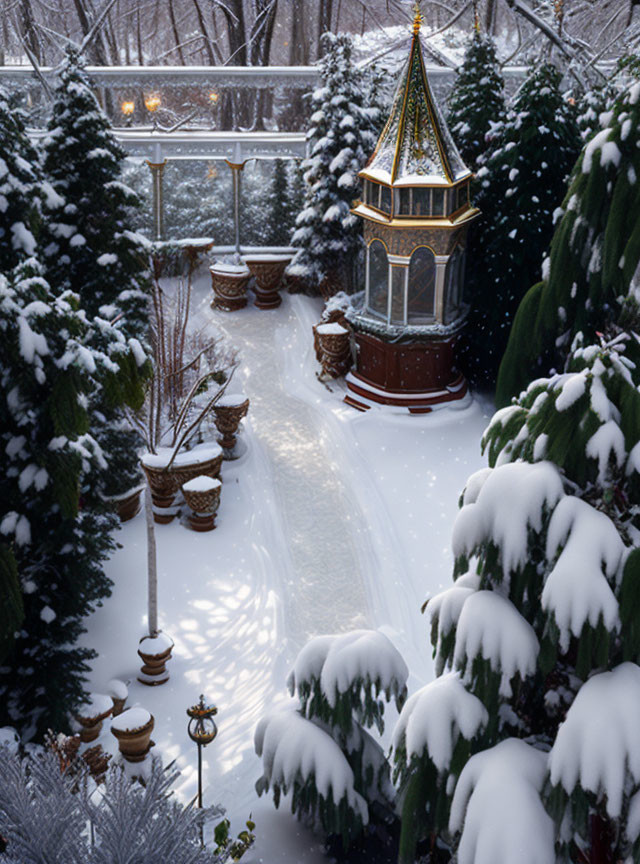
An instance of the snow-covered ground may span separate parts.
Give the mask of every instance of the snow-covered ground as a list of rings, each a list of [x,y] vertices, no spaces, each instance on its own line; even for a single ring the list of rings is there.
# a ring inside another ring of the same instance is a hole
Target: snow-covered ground
[[[467,477],[484,464],[478,444],[492,407],[476,399],[464,410],[447,409],[422,417],[371,411],[362,415],[343,404],[344,383],[318,383],[310,329],[322,311],[320,301],[286,294],[280,309],[266,312],[252,306],[233,314],[212,311],[209,275],[205,271],[193,288],[200,321],[216,322],[240,350],[242,365],[230,389],[244,391],[252,401],[243,436],[247,451],[238,461],[224,463],[222,500],[215,532],[199,534],[178,523],[157,527],[161,628],[175,639],[170,680],[164,687],[148,688],[134,680],[138,669],[137,641],[146,631],[146,534],[143,514],[123,526],[118,538],[122,546],[107,568],[115,584],[112,597],[89,620],[85,641],[99,652],[91,673],[91,689],[102,693],[111,678],[131,681],[128,705],[142,705],[154,714],[156,751],[166,762],[175,759],[182,774],[177,787],[181,798],[192,799],[197,789],[196,748],[188,739],[186,710],[201,694],[218,706],[218,737],[205,751],[205,802],[226,805],[235,832],[252,812],[259,840],[246,860],[306,864],[322,861],[321,843],[290,817],[283,803],[280,814],[253,790],[262,768],[253,750],[253,730],[262,714],[288,699],[284,680],[300,647],[313,635],[362,627],[381,628],[401,651],[410,669],[410,692],[434,677],[427,625],[419,610],[426,597],[449,584],[451,575],[450,537],[459,494]],[[106,749],[116,750],[107,722],[100,739]]]

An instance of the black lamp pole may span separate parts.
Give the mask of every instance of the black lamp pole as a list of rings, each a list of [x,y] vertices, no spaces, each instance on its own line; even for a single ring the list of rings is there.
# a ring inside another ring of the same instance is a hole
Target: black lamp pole
[[[201,694],[199,703],[186,710],[190,719],[188,725],[188,736],[198,745],[198,807],[202,809],[202,749],[214,740],[217,734],[217,728],[213,718],[217,713],[217,708],[213,706],[207,706],[204,701],[204,696]]]

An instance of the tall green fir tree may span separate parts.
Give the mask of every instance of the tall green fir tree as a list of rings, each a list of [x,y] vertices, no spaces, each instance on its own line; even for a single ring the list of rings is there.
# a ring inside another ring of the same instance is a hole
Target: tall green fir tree
[[[5,273],[34,254],[36,250],[36,237],[40,206],[41,180],[36,152],[26,133],[22,112],[11,100],[7,92],[0,88],[0,273]]]
[[[481,157],[488,148],[486,137],[493,127],[505,119],[506,111],[503,79],[498,62],[495,44],[490,36],[476,28],[465,52],[463,64],[458,68],[449,101],[448,124],[459,151],[468,167],[475,171],[479,168]]]
[[[44,149],[43,168],[52,191],[45,200],[41,241],[46,278],[56,291],[74,291],[90,318],[97,316],[112,322],[128,338],[145,344],[148,330],[148,263],[138,238],[130,229],[140,202],[136,194],[120,181],[125,153],[113,135],[109,122],[96,100],[83,69],[83,60],[69,49],[55,93]],[[117,411],[97,401],[92,428],[105,456],[105,468],[98,472],[97,479],[105,495],[123,494],[141,482],[137,453],[140,443],[137,434],[128,428]]]
[[[467,331],[465,363],[471,378],[478,385],[493,387],[518,305],[528,287],[539,276],[543,258],[553,234],[553,216],[566,194],[567,180],[580,150],[580,139],[574,107],[562,97],[560,72],[552,65],[541,65],[531,71],[516,98],[506,120],[496,132],[492,147],[479,170],[476,203],[482,212],[482,220],[470,238],[469,259],[477,265],[468,272],[468,296],[471,308]]]
[[[556,217],[559,221],[542,269],[542,281],[537,281],[526,294],[517,312],[498,378],[496,397],[498,405],[505,405],[525,387],[532,378],[547,374],[551,368],[562,369],[572,340],[579,333],[590,339],[624,316],[629,297],[639,292],[637,271],[640,260],[640,223],[629,215],[639,212],[640,199],[640,83],[635,83],[617,98],[612,111],[599,114],[597,133],[586,142],[571,178],[569,189]]]
[[[275,159],[273,177],[271,181],[267,203],[268,221],[266,240],[268,245],[275,246],[283,246],[288,245],[293,221],[289,185],[289,174],[286,162],[281,159]]]
[[[5,506],[0,525],[4,557],[12,554],[19,577],[24,620],[9,637],[7,665],[0,667],[0,722],[17,726],[27,738],[51,728],[65,729],[70,714],[82,699],[85,673],[93,651],[75,644],[84,629],[82,620],[110,591],[110,583],[102,569],[103,562],[116,546],[112,534],[116,522],[92,483],[96,466],[105,467],[104,455],[90,428],[92,397],[99,388],[104,405],[130,404],[138,408],[143,398],[142,370],[124,335],[101,319],[89,320],[76,294],[52,292],[36,259],[31,259],[0,279],[0,398],[4,409],[0,436],[0,493]]]
[[[428,601],[438,678],[407,700],[394,734],[394,759],[404,785],[418,792],[404,798],[402,862],[413,861],[413,848],[425,831],[437,831],[461,864],[536,864],[582,860],[602,864],[635,860],[640,850],[640,832],[634,815],[640,783],[640,744],[630,725],[640,707],[640,643],[636,612],[640,578],[640,555],[637,545],[640,511],[640,377],[633,337],[624,331],[594,346],[575,341],[565,373],[533,382],[514,404],[497,412],[484,436],[490,465],[468,478],[453,531],[454,585]]]
[[[327,33],[323,37],[324,52],[319,66],[323,85],[312,94],[313,111],[309,136],[310,155],[303,164],[306,195],[302,211],[298,214],[291,244],[299,250],[288,270],[289,274],[300,279],[312,293],[337,289],[352,291],[359,257],[363,251],[362,228],[360,222],[350,211],[353,201],[360,195],[361,185],[358,174],[373,150],[378,136],[381,119],[378,97],[378,79],[355,66],[351,38],[345,34],[335,35]]]

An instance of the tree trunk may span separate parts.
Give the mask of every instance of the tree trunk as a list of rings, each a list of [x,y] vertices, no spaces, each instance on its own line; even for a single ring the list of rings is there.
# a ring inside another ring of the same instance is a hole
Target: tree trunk
[[[150,489],[148,481],[145,487],[145,505],[147,532],[148,592],[148,630],[150,636],[154,637],[158,631],[158,595],[157,572],[157,561],[155,531],[153,513],[153,507]]]
[[[495,27],[496,9],[497,0],[487,0],[485,22],[485,29],[488,34],[493,35]]]
[[[168,0],[168,8],[171,26],[180,62],[181,65],[185,65],[185,60],[176,20],[174,4],[174,0]]]
[[[196,12],[198,20],[200,31],[202,33],[206,55],[210,66],[215,66],[216,64],[211,42],[202,11],[198,0],[193,0],[193,2]]]

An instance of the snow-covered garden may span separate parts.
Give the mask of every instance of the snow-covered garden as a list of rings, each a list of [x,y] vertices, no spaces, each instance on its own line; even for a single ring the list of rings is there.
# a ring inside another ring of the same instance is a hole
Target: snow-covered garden
[[[195,165],[167,174],[158,143],[149,166],[153,195],[126,157],[142,108],[124,93],[125,130],[113,127],[116,88],[103,93],[86,72],[86,58],[118,41],[109,1],[96,13],[79,0],[81,38],[71,37],[55,69],[44,68],[38,0],[12,36],[35,71],[35,83],[0,92],[0,860],[12,864],[134,861],[426,864],[631,864],[640,860],[640,591],[640,89],[634,8],[615,7],[606,27],[622,27],[617,55],[581,17],[583,7],[512,0],[452,4],[452,18],[441,28],[428,0],[412,8],[407,25],[366,33],[366,8],[359,38],[332,32],[333,4],[318,0],[316,66],[299,73],[320,83],[308,97],[265,84],[262,71],[242,93],[181,94],[169,107],[148,87],[142,101],[154,124],[141,137],[182,135],[200,148],[228,146],[226,200],[198,185]],[[255,66],[268,63],[278,4],[256,0],[247,32]],[[210,19],[234,56],[244,4],[231,2]],[[426,60],[459,66],[446,101],[435,97]],[[167,18],[183,66],[184,9],[177,0]],[[306,158],[293,159],[299,140],[277,131],[284,122],[306,129]],[[278,159],[245,172],[249,141]],[[239,131],[218,139],[188,124],[208,119]],[[506,82],[505,67],[517,54],[531,63]],[[295,19],[294,35],[306,58],[305,26]],[[212,67],[224,41],[210,42]]]

